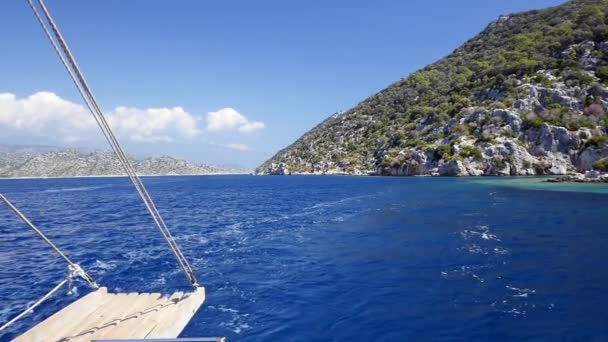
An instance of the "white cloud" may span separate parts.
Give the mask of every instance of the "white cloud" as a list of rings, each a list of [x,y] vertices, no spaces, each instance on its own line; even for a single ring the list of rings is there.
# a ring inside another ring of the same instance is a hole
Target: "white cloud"
[[[98,130],[95,120],[84,106],[66,100],[51,92],[38,92],[28,97],[18,98],[12,93],[0,93],[0,126],[12,130],[40,136],[54,136],[65,142],[72,142],[100,138],[101,134]],[[181,107],[165,108],[153,108],[143,109],[131,107],[118,107],[105,114],[107,119],[114,131],[120,136],[136,142],[165,142],[181,139],[193,138],[203,132],[197,126],[197,119]]]
[[[249,133],[264,128],[265,126],[264,122],[257,121],[251,122],[243,115],[232,108],[224,108],[214,112],[209,112],[207,115],[207,130],[212,131],[218,131],[237,130],[243,133]]]
[[[262,122],[256,121],[254,122],[249,122],[239,127],[239,132],[249,133],[250,132],[256,131],[256,130],[265,128],[265,124]]]
[[[181,107],[141,108],[121,106],[104,113],[113,131],[121,138],[140,143],[167,142],[178,140],[191,139],[200,135],[205,131],[213,132],[234,131],[241,133],[249,133],[265,128],[264,122],[251,121],[232,108],[226,108],[206,114],[206,127],[201,127],[205,117],[196,117]],[[26,97],[20,98],[11,93],[0,93],[0,129],[24,133],[29,135],[53,138],[69,143],[102,139],[102,136],[93,117],[84,106],[62,98],[51,92],[38,92]],[[243,150],[244,145],[232,144],[234,149]]]
[[[227,144],[226,147],[228,147],[228,148],[240,151],[252,151],[252,147],[251,149],[248,145],[235,143],[230,143],[232,144]]]
[[[51,92],[38,92],[26,98],[17,98],[14,94],[8,93],[0,93],[0,125],[15,130],[27,131],[36,134],[43,134],[47,132],[55,132],[59,134],[67,135],[71,132],[81,131],[93,128],[95,123],[91,115],[86,112],[82,106],[63,99]],[[71,139],[76,138],[72,136]]]
[[[201,130],[197,127],[197,123],[195,118],[181,107],[165,108],[151,108],[143,110],[142,109],[127,107],[117,107],[115,110],[107,114],[107,118],[112,128],[119,132],[123,132],[127,134],[131,140],[139,142],[168,142],[174,140],[174,138],[191,138],[200,134]]]

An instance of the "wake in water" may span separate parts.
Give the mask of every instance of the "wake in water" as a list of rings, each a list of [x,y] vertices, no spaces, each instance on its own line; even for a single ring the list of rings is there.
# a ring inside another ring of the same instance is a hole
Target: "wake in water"
[[[84,186],[80,187],[71,187],[61,188],[47,189],[39,192],[44,193],[53,193],[72,192],[89,191],[93,191],[106,188],[108,186]]]
[[[443,279],[462,279],[468,277],[476,281],[470,285],[478,287],[484,294],[491,296],[499,295],[491,301],[490,307],[499,312],[516,317],[525,317],[531,309],[535,309],[541,307],[534,299],[534,295],[538,292],[534,289],[512,286],[501,274],[501,268],[507,267],[508,258],[512,251],[501,245],[502,239],[486,225],[476,225],[459,233],[462,244],[458,247],[459,251],[475,256],[475,264],[461,266],[441,272]],[[553,307],[553,303],[545,307]],[[498,292],[500,288],[504,289]]]
[[[556,340],[563,334],[578,340],[600,339],[608,334],[602,308],[608,305],[604,296],[608,277],[602,266],[608,236],[602,222],[606,222],[606,195],[596,194],[564,194],[479,185],[461,179],[288,177],[292,191],[285,191],[285,178],[230,176],[218,178],[196,177],[148,179],[163,211],[207,291],[207,301],[182,336],[228,336],[228,340],[277,341],[333,339],[343,341],[377,339],[378,332],[388,334],[385,340],[445,340],[448,335],[463,340],[529,340],[532,326]],[[0,180],[1,190],[16,198],[48,231],[100,283],[116,291],[146,291],[167,293],[186,284],[161,236],[142,208],[132,206],[134,195],[122,179]],[[4,280],[0,297],[12,307],[22,307],[44,287],[31,285],[56,282],[65,270],[60,262],[32,246],[34,238],[7,213],[0,215],[0,269]],[[59,295],[18,326],[20,332],[70,303],[73,298]],[[0,310],[0,321],[15,314]],[[14,260],[22,261],[16,270]]]
[[[365,199],[369,199],[375,196],[373,195],[363,195],[359,196],[356,196],[348,197],[337,200],[317,203],[311,206],[309,206],[302,209],[307,210],[311,210],[323,208],[327,208],[341,205],[352,201],[356,201]]]

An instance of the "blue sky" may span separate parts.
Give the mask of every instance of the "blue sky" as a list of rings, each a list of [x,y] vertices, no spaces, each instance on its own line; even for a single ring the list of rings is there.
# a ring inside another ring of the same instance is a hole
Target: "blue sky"
[[[559,0],[410,0],[381,0],[377,1],[339,0],[180,1],[108,0],[100,1],[46,0],[103,108],[109,115],[128,151],[139,156],[167,154],[196,161],[254,167],[336,111],[347,109],[402,77],[448,54],[501,14],[557,5],[564,2]],[[0,28],[3,33],[0,69],[0,144],[45,144],[90,148],[106,148],[100,136],[81,111],[80,98],[44,37],[25,0],[0,1]]]

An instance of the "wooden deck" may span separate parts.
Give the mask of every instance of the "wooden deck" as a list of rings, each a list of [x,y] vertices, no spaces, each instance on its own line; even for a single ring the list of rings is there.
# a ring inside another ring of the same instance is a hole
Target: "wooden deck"
[[[120,293],[116,294],[108,293],[107,288],[101,288],[85,296],[51,316],[22,335],[16,338],[15,341],[90,341],[94,339],[130,339],[176,338],[182,331],[205,300],[205,290],[201,287],[190,293],[177,292],[169,297],[163,297],[158,293]]]

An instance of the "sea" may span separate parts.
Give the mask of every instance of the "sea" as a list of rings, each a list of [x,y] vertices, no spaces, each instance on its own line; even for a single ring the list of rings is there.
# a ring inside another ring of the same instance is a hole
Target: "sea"
[[[205,302],[182,333],[182,337],[224,336],[233,341],[608,341],[608,185],[548,183],[542,178],[509,177],[497,178],[298,176],[236,176],[147,177],[143,179],[165,220],[208,294]],[[115,292],[171,292],[189,289],[189,284],[127,178],[75,178],[67,179],[0,179],[0,191],[72,259],[77,262],[100,284]],[[66,278],[66,264],[6,207],[0,206],[0,324],[9,320]],[[0,335],[0,341],[9,340],[91,291],[82,281],[73,282],[71,295],[66,287]]]

